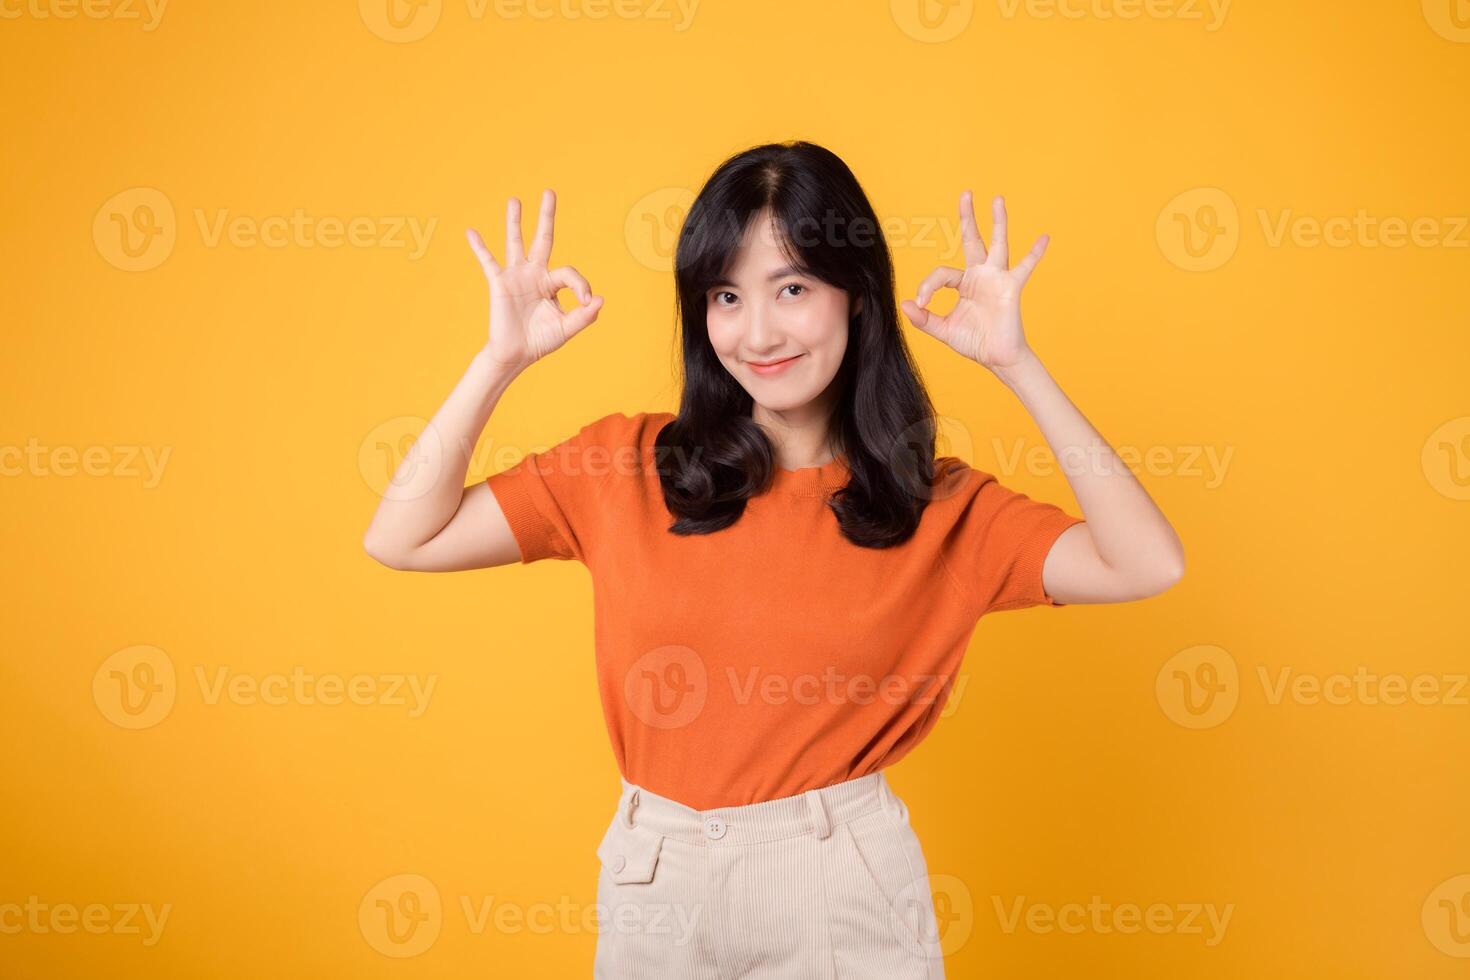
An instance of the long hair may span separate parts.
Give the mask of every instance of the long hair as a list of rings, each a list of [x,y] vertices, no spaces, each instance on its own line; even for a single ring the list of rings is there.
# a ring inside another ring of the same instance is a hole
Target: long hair
[[[707,290],[725,274],[752,218],[769,208],[785,258],[800,272],[847,291],[859,311],[851,316],[846,353],[833,382],[837,387],[830,442],[846,460],[850,479],[826,499],[847,539],[860,546],[885,549],[910,539],[933,490],[935,456],[935,412],[899,326],[891,255],[872,206],[849,167],[831,151],[803,140],[761,145],[740,152],[719,166],[695,198],[678,237],[675,266],[684,380],[678,414],[656,436],[655,455],[667,509],[678,518],[668,530],[681,535],[713,533],[736,522],[750,497],[765,490],[775,476],[776,456],[768,436],[752,417],[753,399],[719,360],[707,333]]]

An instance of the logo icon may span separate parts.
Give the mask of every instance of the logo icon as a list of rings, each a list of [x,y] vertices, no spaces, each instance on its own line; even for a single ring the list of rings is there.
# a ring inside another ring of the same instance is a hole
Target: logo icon
[[[888,452],[888,465],[905,490],[917,498],[932,501],[944,500],[960,492],[966,484],[965,469],[952,463],[942,467],[935,464],[932,483],[920,482],[916,468],[919,457],[929,451],[924,436],[932,430],[926,421],[907,426],[893,441]],[[933,418],[933,449],[935,461],[951,456],[965,463],[974,458],[974,442],[970,430],[959,417],[938,415]]]
[[[895,22],[904,33],[915,40],[926,43],[938,43],[948,41],[958,36],[969,26],[974,14],[974,0],[890,0],[890,9]]]
[[[698,654],[687,646],[671,645],[657,648],[642,656],[629,667],[624,677],[624,697],[631,710],[645,724],[658,729],[676,729],[689,724],[699,716],[706,702],[708,691],[707,669]]]
[[[419,955],[431,947],[439,936],[443,919],[441,898],[435,885],[423,875],[401,874],[379,881],[363,898],[359,908],[359,927],[369,945],[383,955],[396,958],[406,958]]]
[[[1456,43],[1470,43],[1470,0],[1422,0],[1422,8],[1425,18],[1432,29],[1443,38]]]
[[[1192,729],[1204,729],[1219,726],[1231,716],[1239,700],[1240,687],[1238,669],[1233,657],[1220,646],[1198,645],[1178,652],[1163,665],[1156,678],[1156,697],[1165,715],[1180,726]]]
[[[100,255],[116,268],[130,272],[148,271],[162,264],[172,253],[177,237],[177,223],[172,203],[162,191],[149,187],[136,187],[119,192],[101,206],[94,217],[93,230],[94,242]]]
[[[1426,936],[1434,947],[1447,955],[1458,958],[1470,958],[1470,874],[1462,874],[1450,878],[1437,885],[1426,898],[1421,910],[1421,921]]]
[[[370,31],[380,38],[393,43],[411,43],[426,37],[438,24],[442,11],[442,0],[359,0],[359,11],[363,21]]]
[[[358,457],[359,470],[370,489],[379,496],[394,500],[415,499],[433,487],[439,471],[426,447],[438,449],[438,432],[427,420],[414,416],[399,416],[381,423],[368,433],[359,446]],[[406,459],[409,464],[399,475],[399,467]],[[422,443],[419,452],[414,452],[415,443]]]
[[[98,668],[93,677],[93,698],[100,712],[110,721],[122,728],[137,730],[152,727],[165,719],[174,705],[177,692],[176,672],[171,659],[159,648],[148,645],[137,645],[114,652]]]
[[[962,879],[950,874],[937,874],[916,881],[902,893],[903,900],[921,903],[932,898],[932,927],[937,934],[929,938],[932,950],[937,945],[935,955],[947,957],[958,951],[970,940],[975,924],[974,902],[970,891]]]
[[[1434,489],[1445,497],[1456,500],[1470,500],[1470,415],[1447,421],[1434,430],[1424,444],[1421,455],[1421,464],[1427,480]]]
[[[1186,191],[1176,196],[1161,210],[1156,222],[1156,239],[1163,254],[1172,264],[1187,271],[1211,271],[1224,265],[1235,253],[1239,242],[1240,226],[1238,211],[1232,198],[1220,188],[1202,187]]]
[[[625,239],[631,254],[639,263],[652,270],[662,272],[673,272],[678,239],[685,220],[695,199],[694,193],[687,188],[667,187],[655,191],[643,197],[632,206],[625,221]]]

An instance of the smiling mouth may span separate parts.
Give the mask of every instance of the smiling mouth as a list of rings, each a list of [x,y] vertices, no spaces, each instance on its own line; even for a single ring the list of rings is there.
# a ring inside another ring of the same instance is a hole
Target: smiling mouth
[[[754,361],[746,362],[755,367],[770,367],[784,363],[802,355],[794,355],[790,357],[768,362],[756,362]]]

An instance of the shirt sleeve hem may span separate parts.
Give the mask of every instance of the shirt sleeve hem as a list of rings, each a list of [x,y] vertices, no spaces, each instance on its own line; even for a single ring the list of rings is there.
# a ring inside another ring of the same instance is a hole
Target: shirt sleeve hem
[[[1069,527],[1084,522],[1085,518],[1062,512],[1058,512],[1046,518],[1031,535],[1016,561],[1016,574],[1023,587],[1023,594],[1018,598],[991,606],[988,612],[1039,605],[1062,607],[1068,604],[1057,601],[1045,591],[1042,573],[1045,560],[1058,537]]]
[[[518,545],[521,565],[555,554],[555,548],[547,522],[536,507],[524,483],[524,473],[517,468],[493,474],[486,479],[486,483],[496,498]]]

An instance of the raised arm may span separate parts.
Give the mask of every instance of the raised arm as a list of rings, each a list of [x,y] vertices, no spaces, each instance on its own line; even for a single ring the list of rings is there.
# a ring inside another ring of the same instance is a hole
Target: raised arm
[[[464,482],[473,449],[502,394],[522,371],[559,347],[597,318],[603,297],[593,295],[586,279],[571,266],[548,269],[554,234],[555,194],[549,189],[543,195],[537,231],[529,254],[523,254],[520,201],[513,197],[507,203],[505,265],[498,264],[478,233],[471,228],[466,234],[489,283],[490,318],[487,342],[473,357],[463,376],[400,464],[364,535],[364,548],[376,561],[393,568],[420,571],[448,571],[497,566],[519,561],[518,545],[495,497],[483,480],[467,488]],[[572,289],[581,304],[563,312],[556,297],[561,288]]]
[[[1009,268],[1005,206],[1000,196],[993,201],[993,242],[988,253],[978,231],[970,191],[963,192],[959,202],[967,269],[938,267],[920,285],[915,299],[903,301],[902,308],[915,326],[992,371],[1019,398],[1038,425],[1067,477],[1086,520],[1060,532],[1041,567],[1045,591],[1059,603],[1107,603],[1144,598],[1166,590],[1183,575],[1183,548],[1175,531],[1125,464],[1064,393],[1027,344],[1022,329],[1019,302],[1021,288],[1044,253],[1048,239],[1044,234],[1014,269]],[[954,287],[960,295],[950,313],[941,316],[925,308],[937,289]]]

